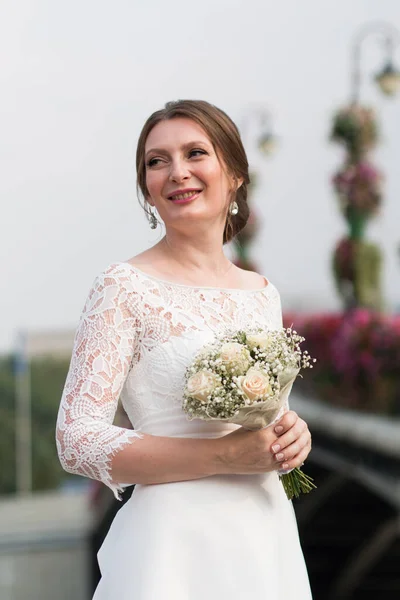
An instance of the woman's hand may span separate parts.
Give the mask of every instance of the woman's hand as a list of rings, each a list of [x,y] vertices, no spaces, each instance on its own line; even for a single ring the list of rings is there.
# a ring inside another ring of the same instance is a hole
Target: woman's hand
[[[273,427],[274,431],[278,436],[277,440],[272,444],[271,449],[278,464],[280,469],[289,470],[301,466],[305,461],[311,449],[311,435],[306,422],[302,419],[293,411],[288,411]]]
[[[219,439],[222,447],[219,453],[219,458],[223,473],[236,474],[251,474],[267,472],[280,469],[288,470],[300,466],[306,459],[311,449],[311,436],[306,422],[293,411],[289,411],[276,423],[266,428],[256,431],[251,431],[241,428]]]

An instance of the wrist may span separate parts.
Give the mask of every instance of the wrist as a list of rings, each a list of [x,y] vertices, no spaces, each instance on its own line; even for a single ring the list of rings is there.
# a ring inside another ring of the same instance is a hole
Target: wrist
[[[223,436],[223,437],[210,440],[212,442],[211,449],[211,469],[214,471],[213,474],[218,475],[223,475],[232,474],[233,472],[230,466],[232,463],[232,458],[231,456],[232,452],[231,445],[227,438],[229,436]]]

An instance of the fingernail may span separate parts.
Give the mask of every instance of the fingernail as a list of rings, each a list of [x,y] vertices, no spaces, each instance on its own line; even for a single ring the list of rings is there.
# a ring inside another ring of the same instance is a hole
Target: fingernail
[[[285,470],[289,468],[289,464],[287,463],[285,463],[281,465],[281,468]]]
[[[276,454],[275,458],[279,461],[280,461],[284,458],[284,454],[282,453],[278,453],[280,454]]]
[[[275,432],[278,434],[282,432],[283,430],[283,426],[277,425],[279,426],[275,427]]]
[[[280,446],[281,445],[277,444],[273,446],[272,447],[272,451],[275,453],[279,451],[280,450]]]

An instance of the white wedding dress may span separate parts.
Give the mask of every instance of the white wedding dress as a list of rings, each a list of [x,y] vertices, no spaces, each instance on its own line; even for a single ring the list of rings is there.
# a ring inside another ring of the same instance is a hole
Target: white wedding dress
[[[280,298],[277,289],[269,282],[263,289],[253,291],[187,286],[163,281],[145,274],[127,263],[115,263],[97,278],[87,300],[77,332],[71,364],[60,407],[57,426],[57,447],[62,465],[69,471],[101,480],[117,495],[124,482],[113,482],[110,458],[128,444],[141,444],[140,433],[174,437],[215,437],[227,434],[238,426],[220,422],[189,421],[181,408],[185,370],[199,349],[223,329],[237,329],[256,324],[266,328],[276,329],[282,326]],[[93,600],[310,600],[311,595],[292,504],[287,500],[277,473],[263,475],[235,476],[215,476],[192,481],[152,485],[136,485],[132,496],[117,515],[98,555],[102,577]],[[134,427],[134,431],[112,425],[119,397]]]

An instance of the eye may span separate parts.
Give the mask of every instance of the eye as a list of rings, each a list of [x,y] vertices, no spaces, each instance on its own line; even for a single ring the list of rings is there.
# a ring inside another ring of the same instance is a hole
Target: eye
[[[152,158],[147,161],[146,166],[150,168],[153,167],[157,166],[160,163],[161,159],[159,158]]]
[[[193,149],[189,151],[189,156],[190,158],[208,154],[205,150],[201,149]]]

